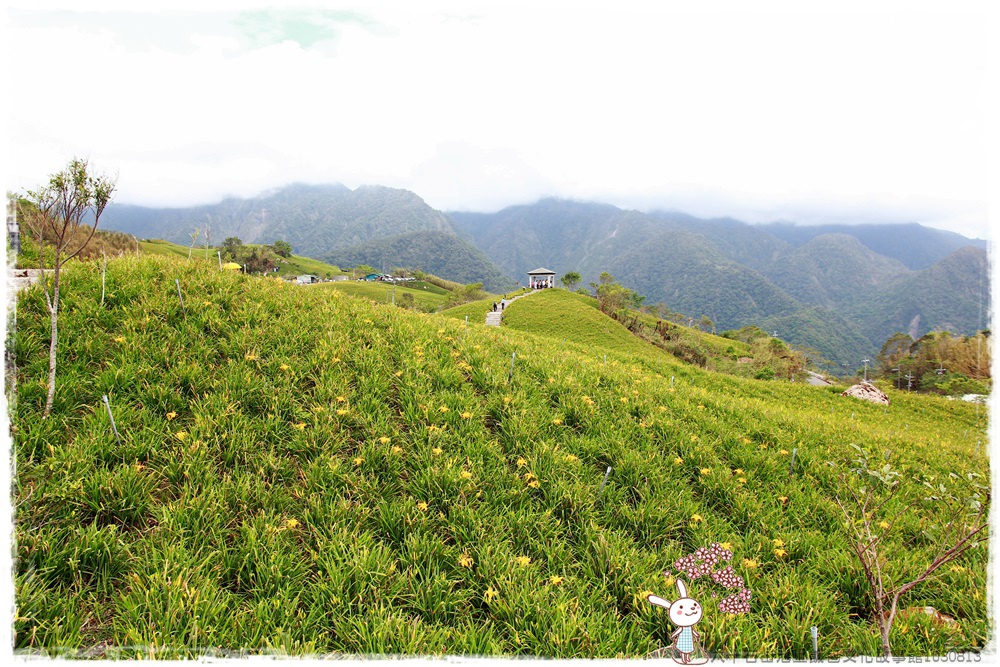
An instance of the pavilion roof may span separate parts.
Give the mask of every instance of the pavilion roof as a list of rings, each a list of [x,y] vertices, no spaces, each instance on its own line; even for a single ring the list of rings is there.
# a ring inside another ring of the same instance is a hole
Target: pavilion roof
[[[533,271],[529,271],[527,275],[541,275],[539,274],[548,275],[555,275],[555,272],[544,268],[538,268]]]

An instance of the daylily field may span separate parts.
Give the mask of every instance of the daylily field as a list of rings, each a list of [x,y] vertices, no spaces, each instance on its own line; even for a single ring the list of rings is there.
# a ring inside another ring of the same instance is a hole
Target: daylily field
[[[899,471],[903,490],[885,508],[887,573],[902,573],[934,558],[947,517],[926,495],[925,480],[952,486],[973,473],[989,480],[986,410],[971,404],[892,391],[888,408],[840,396],[841,389],[737,378],[701,370],[641,342],[602,347],[569,321],[558,333],[483,326],[481,319],[423,314],[339,292],[220,272],[210,264],[151,257],[111,260],[103,306],[99,264],[76,263],[65,274],[56,401],[52,416],[43,420],[48,357],[48,317],[40,287],[19,295],[12,346],[17,391],[10,416],[15,450],[16,650],[110,657],[183,657],[212,653],[525,655],[552,657],[641,657],[671,642],[668,614],[644,599],[651,592],[670,599],[675,561],[715,543],[732,553],[730,564],[752,593],[747,614],[718,609],[728,589],[703,577],[687,587],[704,607],[701,646],[712,655],[805,658],[813,653],[809,627],[818,626],[820,658],[881,653],[872,603],[833,494],[858,444]],[[931,606],[957,622],[939,627],[923,614],[901,617],[892,631],[893,653],[899,657],[981,649],[991,636],[986,597],[987,549],[970,552],[903,597],[905,608]]]

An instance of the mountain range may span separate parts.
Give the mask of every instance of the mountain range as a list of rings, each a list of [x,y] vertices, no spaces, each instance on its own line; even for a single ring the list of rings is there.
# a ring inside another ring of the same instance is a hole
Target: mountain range
[[[352,190],[340,184],[320,185],[294,184],[249,198],[228,198],[217,204],[183,208],[149,208],[131,205],[112,205],[105,212],[101,222],[107,228],[127,232],[143,238],[156,238],[187,245],[195,228],[201,230],[200,244],[207,228],[212,243],[218,244],[227,237],[238,237],[245,243],[271,243],[279,239],[291,243],[296,254],[350,266],[367,264],[387,273],[398,267],[412,267],[462,283],[483,282],[487,289],[498,291],[511,288],[516,282],[508,277],[477,248],[458,236],[449,217],[432,208],[413,192],[375,185],[363,186]],[[427,245],[423,250],[415,253],[413,246]]]
[[[868,224],[801,226],[789,223],[749,224],[729,218],[703,219],[675,211],[636,212],[605,204],[551,198],[490,213],[438,212],[412,192],[380,186],[307,185],[295,184],[247,199],[229,198],[215,205],[159,209],[112,204],[103,215],[102,226],[144,237],[189,244],[194,229],[209,230],[212,244],[234,235],[246,243],[290,242],[296,253],[343,266],[366,264],[388,271],[398,267],[417,268],[461,283],[480,282],[498,293],[526,280],[526,271],[545,266],[558,274],[576,270],[587,285],[605,271],[646,297],[646,305],[661,303],[696,320],[705,314],[720,331],[754,324],[795,345],[811,347],[837,366],[857,368],[861,359],[874,355],[889,336],[900,330],[916,337],[940,328],[966,335],[989,326],[989,266],[985,241],[914,224]]]

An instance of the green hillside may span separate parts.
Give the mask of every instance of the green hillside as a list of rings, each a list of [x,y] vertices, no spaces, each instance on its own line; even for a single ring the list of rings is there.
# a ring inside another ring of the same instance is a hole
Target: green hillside
[[[911,273],[901,262],[878,254],[868,249],[855,237],[844,234],[827,234],[818,236],[786,253],[765,273],[773,282],[802,303],[829,308],[843,307],[867,298],[881,286]]]
[[[598,310],[597,300],[588,296],[559,289],[541,291],[528,299],[519,299],[508,307],[503,319],[505,326],[558,341],[576,343],[593,352],[614,351],[661,361],[665,353],[671,358],[718,372],[749,377],[776,377],[788,379],[801,375],[801,369],[793,370],[793,364],[776,358],[771,342],[785,349],[784,344],[758,332],[768,339],[765,345],[755,347],[741,340],[714,335],[694,328],[665,322],[666,330],[661,334],[657,328],[661,321],[656,316],[632,311],[624,315],[621,323]],[[482,317],[475,317],[472,321],[481,322]]]
[[[306,286],[311,290],[335,290],[353,296],[364,297],[378,303],[394,303],[398,305],[411,305],[421,310],[429,312],[435,311],[448,301],[448,293],[433,286],[408,284],[406,283],[394,286],[388,283],[376,282],[338,281]]]
[[[446,279],[466,284],[480,282],[488,291],[497,292],[512,289],[515,283],[481,251],[470,243],[449,232],[437,231],[422,231],[371,240],[359,245],[341,249],[326,257],[327,261],[343,266],[371,265],[385,271],[392,271],[394,267],[423,270]]]
[[[659,303],[695,319],[706,314],[720,330],[756,325],[769,331],[778,326],[781,339],[817,350],[841,371],[853,372],[863,358],[874,356],[888,337],[897,331],[913,331],[914,338],[936,329],[971,335],[986,326],[987,318],[975,315],[989,300],[985,242],[917,225],[882,225],[864,224],[809,226],[786,224],[753,225],[727,218],[703,220],[677,211],[629,212],[610,205],[548,198],[529,205],[511,206],[495,213],[448,213],[455,226],[509,274],[516,277],[533,267],[545,266],[560,275],[572,270],[580,273],[585,286],[607,270],[623,285],[645,296],[647,306]]]
[[[649,355],[656,357],[667,356],[656,348],[641,340],[596,308],[596,300],[590,297],[558,289],[541,291],[513,302],[506,310],[503,317],[503,326],[537,335],[557,342],[567,341],[579,344],[595,354],[611,351],[643,357]]]
[[[278,257],[278,275],[283,277],[309,274],[323,277],[341,275],[345,274],[338,267],[315,259],[293,255],[287,258]],[[188,259],[190,248],[160,239],[149,239],[140,242],[141,253]],[[210,248],[207,257],[204,246],[199,249],[197,245],[190,253],[191,261],[206,261],[210,264],[217,266],[219,261],[216,253],[216,249]]]
[[[705,608],[700,641],[710,655],[803,658],[810,654],[809,627],[819,627],[821,659],[880,652],[873,608],[833,497],[858,443],[902,473],[900,491],[878,513],[892,521],[882,544],[888,574],[935,557],[943,503],[925,503],[924,478],[955,486],[949,475],[989,474],[985,411],[971,404],[892,391],[888,409],[801,384],[756,381],[700,370],[607,329],[590,335],[581,321],[535,334],[517,330],[517,321],[555,297],[535,294],[512,304],[506,326],[494,328],[279,281],[217,271],[210,263],[127,257],[109,262],[104,306],[98,266],[75,262],[65,273],[57,387],[53,416],[43,420],[49,320],[39,287],[21,293],[11,354],[17,373],[11,420],[15,455],[15,649],[78,657],[177,658],[236,651],[305,654],[528,656],[591,658],[638,658],[669,643],[674,627],[644,596],[677,592],[663,577],[679,558],[716,542],[732,549],[731,565],[752,592],[749,614],[729,615],[719,608],[726,590],[706,578],[689,581],[689,591]],[[939,629],[922,613],[900,617],[891,636],[896,657],[981,649],[992,636],[986,598],[987,549],[975,549],[902,598],[903,608],[932,606],[958,623]],[[186,311],[178,303],[175,279],[183,289]]]

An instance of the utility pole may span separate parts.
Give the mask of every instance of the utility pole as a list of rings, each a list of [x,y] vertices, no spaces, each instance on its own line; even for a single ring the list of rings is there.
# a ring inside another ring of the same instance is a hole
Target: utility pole
[[[870,362],[870,360],[866,358],[866,359],[862,360],[865,365],[864,372],[864,382],[867,383],[867,375],[868,365]]]

